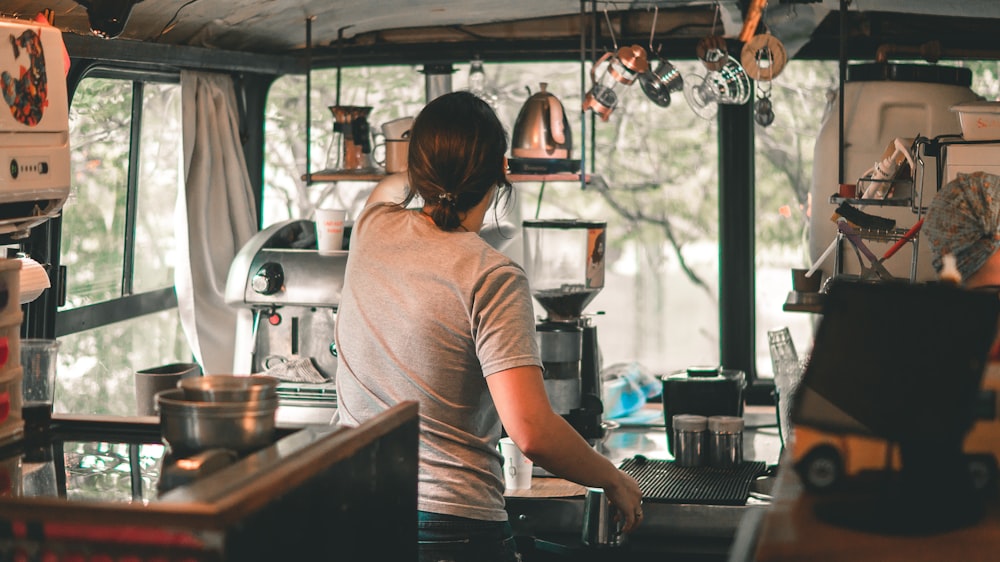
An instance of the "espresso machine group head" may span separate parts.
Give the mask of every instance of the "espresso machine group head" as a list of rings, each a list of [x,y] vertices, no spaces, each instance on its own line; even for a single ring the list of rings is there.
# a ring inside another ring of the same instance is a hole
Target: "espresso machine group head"
[[[566,419],[585,439],[596,440],[604,437],[603,402],[601,394],[600,361],[596,327],[582,312],[604,286],[605,221],[557,220],[524,220],[525,266],[534,299],[546,310],[547,317],[535,326],[544,368],[544,383],[549,401],[555,411]]]

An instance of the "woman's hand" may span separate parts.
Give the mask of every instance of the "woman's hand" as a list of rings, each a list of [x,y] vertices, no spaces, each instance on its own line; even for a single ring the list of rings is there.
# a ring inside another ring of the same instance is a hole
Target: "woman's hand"
[[[527,457],[537,465],[560,477],[588,487],[603,488],[610,502],[620,512],[624,532],[631,532],[642,520],[641,490],[635,479],[615,466],[586,442],[563,418],[553,412],[545,391],[541,369],[532,366],[515,368],[488,376],[486,380],[501,420],[508,434]]]
[[[632,476],[618,469],[618,482],[612,486],[603,488],[611,504],[619,512],[618,516],[624,521],[623,532],[628,533],[634,530],[644,519],[642,503],[642,495],[639,485]]]

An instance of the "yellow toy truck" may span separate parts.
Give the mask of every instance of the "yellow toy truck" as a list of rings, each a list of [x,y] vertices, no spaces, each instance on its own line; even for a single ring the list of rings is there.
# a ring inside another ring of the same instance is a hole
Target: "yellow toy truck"
[[[868,435],[827,431],[808,424],[795,425],[791,448],[793,464],[807,490],[815,492],[828,492],[870,471],[900,470],[901,462],[898,448],[887,440]],[[975,489],[996,491],[998,479],[998,465],[1000,454],[1000,361],[989,364],[983,376],[983,383],[976,402],[975,422],[965,438],[963,447]]]

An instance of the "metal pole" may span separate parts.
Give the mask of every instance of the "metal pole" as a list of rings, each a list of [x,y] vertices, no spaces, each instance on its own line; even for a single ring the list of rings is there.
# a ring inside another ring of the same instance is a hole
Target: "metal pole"
[[[306,185],[312,184],[311,165],[311,96],[312,88],[311,79],[312,57],[312,23],[316,16],[308,16],[306,19],[306,94],[305,117],[306,134],[305,155],[305,179]]]

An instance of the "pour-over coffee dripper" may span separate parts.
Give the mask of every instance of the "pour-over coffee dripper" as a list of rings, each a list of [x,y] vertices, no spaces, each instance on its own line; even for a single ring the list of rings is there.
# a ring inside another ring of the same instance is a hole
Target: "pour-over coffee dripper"
[[[655,71],[650,69],[640,76],[640,86],[649,99],[659,106],[666,107],[670,106],[672,93],[683,89],[684,82],[680,72],[673,64],[666,59],[660,58]]]
[[[370,126],[367,119],[373,108],[365,106],[329,106],[335,120],[334,131],[342,134],[342,158],[340,170],[351,172],[369,172],[375,170],[371,158],[372,146]]]

